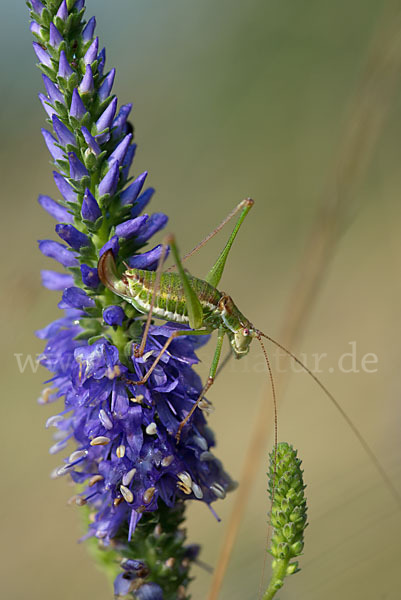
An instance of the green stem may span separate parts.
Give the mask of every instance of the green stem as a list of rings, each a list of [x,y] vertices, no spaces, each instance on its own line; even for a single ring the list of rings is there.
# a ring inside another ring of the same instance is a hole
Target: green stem
[[[276,593],[283,585],[290,559],[276,559],[273,563],[273,571],[272,576],[270,580],[269,585],[262,599],[263,600],[270,600],[274,597]]]

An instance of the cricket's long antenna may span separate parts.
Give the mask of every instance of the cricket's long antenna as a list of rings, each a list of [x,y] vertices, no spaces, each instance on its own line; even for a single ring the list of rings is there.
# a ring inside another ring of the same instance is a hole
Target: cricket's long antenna
[[[261,338],[262,332],[255,331],[258,340],[261,346],[265,359],[268,368],[271,385],[273,402],[274,424],[274,455],[272,491],[271,495],[269,515],[269,521],[266,538],[266,550],[268,549],[271,532],[272,529],[271,524],[272,509],[274,500],[276,484],[277,462],[278,436],[278,426],[277,405],[277,401],[274,382],[273,375],[269,359],[265,347]],[[261,598],[264,576],[266,567],[267,553],[265,551],[262,571],[259,585],[258,598]]]
[[[341,415],[360,443],[372,462],[391,493],[401,508],[401,495],[395,487],[373,451],[359,430],[335,398],[313,372],[299,359],[290,351],[276,340],[269,336],[258,330],[255,330],[256,336],[262,336],[278,347],[294,360],[297,364],[301,366],[305,372],[309,374],[323,391]]]

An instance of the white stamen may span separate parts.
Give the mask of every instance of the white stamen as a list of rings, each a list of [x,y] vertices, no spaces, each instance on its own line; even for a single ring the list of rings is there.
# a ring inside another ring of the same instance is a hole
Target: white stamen
[[[50,397],[53,393],[54,392],[53,388],[48,387],[44,389],[43,390],[39,398],[38,399],[38,403],[41,404],[46,404],[50,401]]]
[[[134,498],[132,493],[129,489],[129,488],[123,485],[120,485],[120,490],[122,495],[127,503],[132,503]]]
[[[192,484],[192,490],[194,494],[197,499],[202,499],[203,497],[203,492],[199,485],[194,482]]]
[[[98,436],[91,440],[90,444],[91,446],[106,445],[109,443],[110,443],[110,438],[109,438],[105,436]]]
[[[172,455],[168,455],[168,456],[162,459],[161,464],[162,467],[166,467],[170,466],[174,459],[174,456]]]
[[[149,504],[153,498],[154,494],[155,494],[156,488],[154,487],[150,487],[144,492],[143,496],[143,500],[145,504]]]
[[[120,367],[117,365],[113,366],[115,367],[108,367],[105,374],[108,379],[112,380],[116,377],[118,377],[121,373]]]
[[[122,482],[124,486],[129,486],[136,472],[136,468],[134,468],[132,469],[123,475]]]
[[[110,418],[104,409],[101,409],[99,412],[99,419],[104,427],[109,430],[113,428],[113,424]]]
[[[126,448],[125,445],[119,445],[116,450],[116,454],[118,458],[123,458],[125,456],[125,452]]]
[[[82,506],[86,505],[86,501],[83,497],[79,496],[77,496],[75,500],[76,505],[78,506]]]
[[[150,351],[149,351],[145,353],[144,353],[142,357],[144,361],[147,361],[149,357],[153,355],[154,351],[152,350]]]
[[[156,423],[152,422],[146,428],[146,430],[145,430],[148,435],[155,435],[157,432],[157,427]]]
[[[184,471],[179,473],[178,474],[177,476],[186,486],[191,487],[192,485],[192,479],[188,472]]]
[[[219,483],[215,482],[210,486],[210,489],[218,498],[223,499],[226,497],[226,493],[224,489]]]
[[[141,395],[139,395],[135,397],[131,397],[130,400],[131,401],[135,403],[141,404],[144,398],[144,396],[140,394]]]
[[[74,452],[69,456],[68,461],[70,463],[72,463],[81,458],[85,456],[87,456],[88,452],[87,450],[78,450]]]
[[[49,417],[46,422],[45,427],[46,429],[52,426],[56,426],[65,419],[60,415],[55,415],[50,417]]]
[[[89,482],[88,484],[90,488],[98,482],[103,480],[104,478],[102,475],[98,474],[90,478]]]

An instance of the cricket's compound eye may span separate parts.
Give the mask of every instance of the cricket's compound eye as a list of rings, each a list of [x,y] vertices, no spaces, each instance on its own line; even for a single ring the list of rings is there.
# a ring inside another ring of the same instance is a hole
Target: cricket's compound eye
[[[248,328],[243,328],[242,333],[245,336],[249,336],[250,332]]]

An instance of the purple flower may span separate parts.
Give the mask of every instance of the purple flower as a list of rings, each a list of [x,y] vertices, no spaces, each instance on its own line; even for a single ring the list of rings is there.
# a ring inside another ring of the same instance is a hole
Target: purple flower
[[[117,325],[121,326],[125,318],[125,314],[121,306],[115,306],[111,305],[103,310],[103,318],[106,323],[113,326]]]

